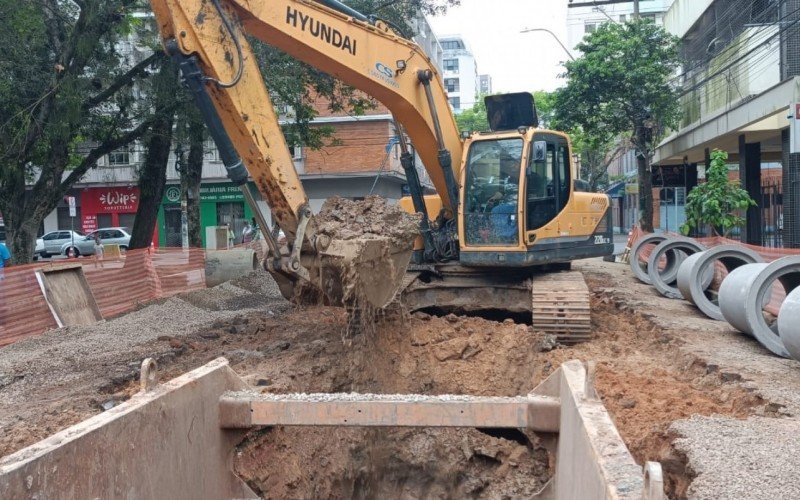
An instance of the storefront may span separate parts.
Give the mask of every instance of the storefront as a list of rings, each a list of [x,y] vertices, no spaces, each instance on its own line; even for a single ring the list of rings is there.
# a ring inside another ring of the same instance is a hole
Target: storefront
[[[80,191],[80,201],[78,215],[80,222],[80,230],[86,234],[99,228],[112,227],[122,227],[131,232],[139,202],[139,187],[101,187],[99,188],[86,188]],[[154,231],[154,243],[159,244],[158,225]],[[59,208],[59,219],[63,209]]]
[[[228,223],[234,232],[236,245],[241,243],[242,233],[245,223],[253,218],[253,213],[247,204],[239,187],[231,183],[203,183],[200,188],[200,213],[201,235],[204,247],[206,243],[206,228],[212,226],[221,226]],[[181,191],[179,185],[167,185],[159,212],[160,242],[161,246],[176,247],[181,246]],[[254,184],[250,182],[249,186],[256,199],[261,199]]]

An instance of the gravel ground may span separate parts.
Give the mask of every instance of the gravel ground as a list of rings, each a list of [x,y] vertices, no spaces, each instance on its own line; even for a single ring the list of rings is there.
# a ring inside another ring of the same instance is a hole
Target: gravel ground
[[[690,486],[688,492],[690,498],[707,500],[724,498],[737,499],[760,499],[767,500],[800,498],[800,480],[797,475],[800,470],[800,452],[797,445],[797,437],[800,433],[800,422],[793,419],[780,419],[755,417],[745,420],[736,420],[714,417],[695,417],[672,424],[673,430],[684,436],[674,442],[674,446],[686,455],[697,477]]]
[[[168,343],[156,341],[165,338],[184,339],[216,321],[222,321],[256,311],[277,313],[290,306],[281,298],[276,283],[262,270],[244,278],[210,289],[170,298],[117,318],[86,327],[66,327],[49,331],[0,349],[0,445],[26,438],[15,427],[34,415],[51,412],[64,413],[65,420],[70,416],[57,405],[59,401],[71,400],[76,412],[101,403],[86,395],[102,393],[135,377],[144,357],[163,359],[176,356]]]
[[[707,417],[696,416],[674,422],[670,429],[678,438],[672,443],[676,451],[686,456],[688,472],[695,476],[687,492],[688,498],[707,499],[800,499],[800,447],[796,445],[800,421],[800,362],[781,358],[771,354],[754,339],[735,330],[727,323],[708,319],[686,301],[665,299],[658,294],[653,287],[638,282],[627,265],[591,260],[582,262],[576,266],[583,271],[607,276],[608,285],[629,309],[640,312],[655,324],[670,332],[679,342],[688,364],[704,366],[707,373],[717,373],[725,384],[734,384],[764,399],[766,404],[756,412],[763,415],[741,420],[719,416]]]

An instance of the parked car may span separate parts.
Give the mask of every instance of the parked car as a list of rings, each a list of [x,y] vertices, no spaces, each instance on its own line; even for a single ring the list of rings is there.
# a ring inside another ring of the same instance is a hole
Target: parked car
[[[116,227],[110,228],[102,228],[92,232],[74,241],[73,252],[75,256],[84,255],[91,255],[95,254],[94,243],[95,234],[99,234],[101,242],[105,245],[111,244],[115,244],[119,245],[121,250],[126,250],[130,242],[131,236],[127,228]],[[61,246],[60,254],[67,255],[71,246],[71,242],[67,242]]]
[[[78,231],[61,230],[49,232],[36,240],[35,255],[45,258],[49,257],[50,255],[62,253],[62,248],[64,244],[68,245],[74,240],[76,243],[85,238],[84,234]]]

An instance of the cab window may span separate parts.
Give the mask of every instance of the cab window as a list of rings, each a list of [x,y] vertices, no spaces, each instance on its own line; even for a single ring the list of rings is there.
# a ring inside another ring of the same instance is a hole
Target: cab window
[[[569,158],[569,148],[565,139],[559,136],[544,134],[538,134],[531,145],[531,150],[529,156],[529,163],[526,169],[526,229],[530,231],[539,229],[552,221],[565,206],[569,198],[570,169]]]
[[[520,170],[523,145],[522,138],[474,141],[470,148],[466,168],[465,196],[464,203],[466,243],[470,245],[517,245],[519,240],[518,219]]]

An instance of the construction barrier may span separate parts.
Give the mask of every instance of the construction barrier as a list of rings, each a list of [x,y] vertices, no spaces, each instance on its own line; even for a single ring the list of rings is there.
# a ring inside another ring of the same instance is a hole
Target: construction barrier
[[[115,258],[95,259],[91,256],[70,260],[82,265],[84,274],[103,317],[108,318],[130,311],[142,303],[156,299],[168,297],[178,293],[205,288],[205,249],[134,249]],[[0,283],[0,346],[9,344],[26,337],[40,334],[57,326],[41,288],[36,271],[65,264],[63,260],[31,264],[5,268]]]

